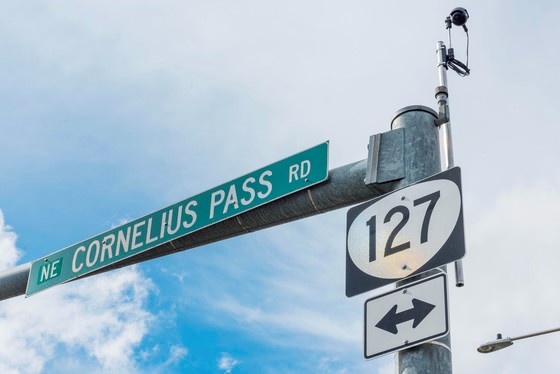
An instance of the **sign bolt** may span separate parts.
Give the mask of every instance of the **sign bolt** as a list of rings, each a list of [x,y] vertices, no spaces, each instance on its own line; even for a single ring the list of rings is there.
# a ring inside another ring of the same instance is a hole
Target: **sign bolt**
[[[403,290],[403,294],[406,294],[408,290],[406,288],[404,289]]]
[[[402,270],[406,270],[408,268],[407,264],[402,264],[401,267]]]
[[[405,340],[404,343],[406,345],[408,345],[409,341],[407,340]]]

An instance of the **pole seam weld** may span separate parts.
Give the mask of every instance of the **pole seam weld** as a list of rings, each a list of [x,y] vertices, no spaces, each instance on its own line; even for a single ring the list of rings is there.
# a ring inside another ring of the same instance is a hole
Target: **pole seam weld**
[[[307,192],[309,199],[312,205],[316,212],[321,213],[321,211],[316,205],[314,201],[310,190],[308,188]]]
[[[443,343],[436,341],[431,341],[426,343],[427,344],[432,344],[440,346],[445,348],[451,352],[451,348],[447,345]]]
[[[243,231],[244,230],[246,232],[250,232],[250,231],[249,227],[245,226],[241,220],[240,217],[240,215],[236,216],[235,217],[237,222]]]

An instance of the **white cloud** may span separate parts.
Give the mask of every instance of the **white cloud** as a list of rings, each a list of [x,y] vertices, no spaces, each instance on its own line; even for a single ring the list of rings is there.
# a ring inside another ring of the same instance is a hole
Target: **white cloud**
[[[388,362],[386,363],[378,369],[378,374],[391,374],[395,373],[395,370],[396,360],[395,358],[394,362]]]
[[[20,251],[16,247],[17,235],[12,231],[10,226],[6,225],[3,213],[0,209],[0,271],[10,268],[14,266],[21,255]]]
[[[458,373],[510,373],[535,371],[548,372],[560,369],[551,358],[560,333],[524,340],[503,351],[483,356],[475,351],[478,345],[495,337],[498,332],[511,336],[557,327],[560,313],[560,301],[554,296],[557,279],[556,265],[560,260],[560,248],[556,239],[559,230],[560,182],[548,181],[528,185],[503,192],[493,205],[472,205],[466,212],[466,226],[467,256],[465,260],[466,287],[452,288],[454,274],[450,269],[451,335],[454,369]],[[223,328],[234,326],[271,344],[299,349],[311,349],[349,358],[346,366],[353,372],[370,372],[377,364],[379,372],[389,372],[395,364],[391,355],[361,364],[364,297],[344,298],[344,219],[343,214],[336,213],[321,217],[319,226],[314,224],[313,219],[276,228],[271,232],[254,233],[251,240],[235,247],[235,257],[227,250],[204,254],[207,261],[213,258],[212,268],[236,280],[229,285],[226,277],[221,284],[208,283],[205,292],[209,297],[202,302],[214,310],[223,312],[219,321],[212,320]]]
[[[111,229],[121,226],[131,221],[132,219],[128,217],[124,218],[121,218],[116,221],[111,223]]]
[[[441,21],[448,10],[437,3],[406,2],[406,13],[400,3],[359,2],[341,7],[336,2],[303,5],[295,2],[272,6],[246,2],[220,5],[171,1],[164,7],[143,1],[51,3],[36,7],[3,4],[3,44],[17,59],[4,59],[11,94],[27,105],[24,112],[14,112],[13,117],[27,120],[7,127],[5,139],[26,139],[27,146],[4,144],[15,153],[3,153],[5,159],[18,160],[14,167],[31,175],[25,165],[48,163],[61,170],[76,148],[82,150],[88,161],[103,154],[112,166],[130,163],[123,175],[138,175],[131,181],[114,178],[125,190],[154,183],[157,196],[183,196],[185,186],[193,191],[219,183],[250,165],[262,166],[261,159],[271,160],[326,138],[332,139],[332,166],[366,157],[367,135],[387,130],[391,113],[403,105],[425,103],[433,106],[434,41],[446,37]],[[558,14],[543,7],[509,6],[507,20],[517,27],[504,27],[491,21],[504,9],[475,1],[471,13],[473,57],[491,55],[496,45],[508,56],[520,56],[504,65],[503,59],[473,59],[473,75],[467,80],[450,79],[452,86],[456,159],[466,167],[464,184],[485,192],[481,200],[492,201],[504,182],[516,183],[550,171],[557,161],[555,105],[558,74],[534,74],[532,67],[556,60],[557,48],[542,48],[559,34],[553,22],[542,22]],[[554,186],[535,186],[504,195],[491,212],[484,206],[464,210],[468,219],[479,215],[481,220],[467,222],[466,288],[452,291],[452,338],[457,372],[477,372],[476,368],[489,367],[513,349],[528,347],[556,336],[531,339],[497,355],[479,356],[473,348],[498,332],[514,335],[553,324],[558,311],[554,295],[557,219],[552,208],[559,205]],[[346,301],[343,295],[344,219],[332,222],[324,216],[314,224],[323,232],[290,234],[298,225],[275,229],[274,234],[252,237],[263,249],[263,257],[242,264],[228,259],[223,263],[240,269],[234,280],[243,285],[262,282],[253,299],[241,290],[227,290],[220,307],[247,326],[261,325],[264,337],[275,340],[286,331],[313,340],[320,349],[344,341],[359,360],[361,341],[361,307],[359,298]],[[15,234],[1,224],[1,248],[13,248],[0,254],[0,268],[16,264]],[[69,284],[20,303],[31,306],[36,298],[55,299],[64,305]],[[133,148],[117,161],[102,124],[111,130],[117,144]],[[550,58],[524,58],[518,51],[520,43],[528,47],[529,41]],[[112,108],[93,93],[98,89],[123,112],[139,112],[137,117],[125,114],[109,116]],[[76,119],[97,118],[95,134],[79,132]],[[185,179],[173,182],[154,176],[157,172]],[[491,87],[492,99],[480,94],[480,87]],[[282,340],[296,346],[307,346],[298,338]],[[144,105],[140,95],[153,92],[149,105]],[[399,25],[412,25],[419,20],[418,33]],[[139,118],[153,118],[153,129]],[[252,273],[255,263],[267,269]],[[61,125],[68,116],[70,132]],[[21,168],[22,153],[29,159]],[[236,252],[256,257],[250,250]],[[491,372],[508,371],[503,365]],[[110,355],[99,348],[99,357]],[[60,344],[53,338],[52,351]],[[88,279],[74,284],[92,284]]]
[[[57,355],[60,350],[76,353],[81,352],[85,353],[84,362],[93,359],[99,370],[114,372],[135,372],[134,351],[148,331],[148,325],[153,317],[146,309],[145,304],[149,294],[154,287],[151,281],[143,276],[136,267],[129,268],[58,286],[30,298],[17,297],[0,303],[0,372],[5,373],[39,373],[56,364]],[[15,234],[9,231],[3,222],[0,228],[0,262],[11,266],[15,265]]]
[[[225,278],[204,283],[204,291],[196,294],[196,298],[204,298],[196,305],[206,305],[209,310],[209,321],[224,329],[237,329],[269,345],[301,351],[303,355],[314,355],[321,351],[322,359],[318,358],[312,370],[329,368],[330,372],[372,373],[377,365],[392,361],[392,357],[388,356],[374,362],[363,360],[363,302],[366,296],[359,296],[349,299],[344,295],[345,269],[345,215],[343,211],[277,227],[273,230],[251,234],[251,239],[220,251],[211,251],[204,253],[204,263]]]
[[[560,341],[560,334],[554,334],[516,342],[514,346],[502,351],[485,355],[479,354],[475,349],[482,343],[495,339],[498,332],[506,336],[516,336],[557,327],[560,313],[560,300],[556,297],[557,265],[560,261],[560,247],[557,240],[560,227],[558,212],[560,205],[560,189],[557,183],[541,182],[512,189],[502,194],[491,207],[479,207],[482,211],[477,221],[467,222],[466,232],[467,240],[467,256],[465,260],[466,284],[463,289],[451,289],[452,343],[456,373],[493,373],[558,372],[560,368],[558,361],[553,359],[555,349]]]
[[[355,371],[350,371],[346,368],[340,368],[341,364],[344,364],[344,361],[337,357],[320,357],[318,367],[318,372],[325,374],[347,374]]]
[[[353,299],[345,302],[344,289],[344,230],[336,230],[339,224],[344,228],[344,223],[339,221],[342,215],[331,215],[332,220],[325,216],[321,217],[322,226],[318,228],[308,221],[278,227],[272,232],[254,234],[252,243],[247,243],[245,248],[237,248],[235,259],[226,253],[206,254],[217,257],[216,266],[220,267],[219,271],[234,278],[236,283],[228,283],[227,279],[218,285],[210,284],[212,291],[199,295],[206,298],[204,303],[238,321],[235,325],[262,338],[278,344],[302,348],[308,347],[311,339],[314,347],[328,347],[339,349],[352,345],[359,349],[361,341],[361,318],[357,318],[363,307]],[[326,237],[325,231],[329,233],[329,245],[325,245],[325,241],[317,242],[316,237]],[[281,338],[288,331],[299,338],[286,340]],[[245,261],[250,257],[254,261]],[[242,276],[250,273],[250,277]]]
[[[140,353],[140,358],[143,360],[148,360],[150,359],[159,353],[160,349],[159,344],[157,344],[148,349],[142,350]]]
[[[181,345],[172,345],[170,348],[169,356],[165,363],[164,362],[164,366],[174,365],[178,363],[185,358],[188,354],[188,349],[185,347]]]
[[[220,370],[224,370],[224,373],[229,374],[239,363],[239,361],[235,359],[230,355],[227,353],[222,353],[222,355],[218,361],[218,367]]]

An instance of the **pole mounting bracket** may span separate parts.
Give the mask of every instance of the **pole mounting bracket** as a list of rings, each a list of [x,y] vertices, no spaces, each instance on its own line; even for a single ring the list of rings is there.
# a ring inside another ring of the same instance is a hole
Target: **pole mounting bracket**
[[[389,182],[401,179],[405,177],[404,155],[404,142],[405,128],[399,128],[383,133],[371,135],[369,140],[366,176],[364,181],[366,185]]]

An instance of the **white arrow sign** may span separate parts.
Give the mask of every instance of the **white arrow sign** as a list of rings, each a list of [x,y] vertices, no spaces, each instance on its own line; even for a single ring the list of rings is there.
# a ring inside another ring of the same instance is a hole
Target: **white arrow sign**
[[[347,227],[347,272],[346,293],[349,297],[411,276],[460,259],[465,255],[460,176],[460,168],[454,168],[355,207],[348,210]]]
[[[405,349],[445,335],[449,332],[447,297],[447,283],[445,274],[441,273],[433,277],[423,279],[417,282],[404,286],[365,301],[364,355],[368,359]]]

